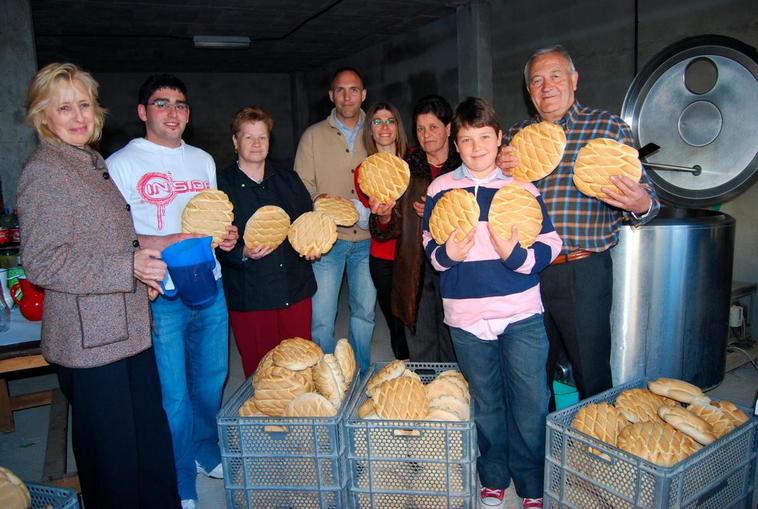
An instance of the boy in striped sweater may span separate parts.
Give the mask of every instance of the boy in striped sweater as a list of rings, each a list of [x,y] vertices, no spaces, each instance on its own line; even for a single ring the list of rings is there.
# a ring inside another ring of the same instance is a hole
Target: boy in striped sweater
[[[559,254],[562,243],[549,218],[544,204],[535,186],[530,183],[520,184],[538,199],[543,215],[542,228],[533,244],[527,250],[518,243],[518,231],[514,225],[510,241],[497,236],[487,221],[491,201],[497,190],[514,181],[495,165],[502,133],[493,108],[483,99],[470,97],[458,105],[452,123],[452,135],[463,162],[459,168],[434,180],[428,188],[423,223],[423,241],[426,254],[435,269],[441,272],[441,290],[446,322],[449,326],[460,369],[469,381],[471,393],[476,402],[476,421],[480,454],[477,466],[481,484],[480,507],[503,507],[506,490],[512,478],[524,508],[542,507],[545,427],[549,396],[545,370],[548,351],[548,342],[543,323],[538,274]],[[480,209],[479,224],[460,241],[456,240],[456,230],[443,245],[435,243],[429,230],[429,219],[433,208],[447,190],[461,188],[474,194]]]

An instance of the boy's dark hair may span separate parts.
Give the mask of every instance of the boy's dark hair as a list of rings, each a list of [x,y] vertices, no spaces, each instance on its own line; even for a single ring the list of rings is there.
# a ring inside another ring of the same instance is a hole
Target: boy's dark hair
[[[465,127],[479,128],[484,127],[492,127],[496,133],[502,131],[494,109],[486,100],[478,97],[466,97],[457,107],[454,114],[451,127],[451,134],[453,139],[455,139],[459,130]]]
[[[187,89],[183,81],[174,75],[166,74],[150,75],[140,87],[138,93],[138,103],[147,106],[147,103],[150,97],[158,90],[166,88],[180,91],[188,102]]]
[[[332,75],[330,83],[330,89],[332,88],[335,81],[340,74],[344,72],[350,72],[355,74],[359,79],[362,88],[365,88],[364,82],[363,78],[361,74],[356,68],[349,66],[346,66],[336,69]]]
[[[448,102],[442,96],[436,95],[429,95],[419,99],[414,107],[413,114],[413,122],[415,127],[417,117],[422,114],[431,113],[435,115],[444,125],[448,125],[451,121],[453,114],[452,108]]]

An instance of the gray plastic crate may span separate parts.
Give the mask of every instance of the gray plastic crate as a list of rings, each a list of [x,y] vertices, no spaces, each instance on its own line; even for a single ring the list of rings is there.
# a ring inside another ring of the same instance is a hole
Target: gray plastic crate
[[[79,509],[78,493],[74,490],[34,483],[27,483],[26,485],[30,493],[32,501],[31,509],[44,509],[48,508],[55,509]]]
[[[237,414],[242,404],[253,395],[251,380],[246,380],[235,392],[219,412],[217,419],[226,491],[227,509],[247,508],[278,509],[300,508],[309,509],[341,509],[348,508],[346,494],[347,478],[345,458],[345,441],[341,424],[346,414],[350,399],[360,382],[355,378],[337,415],[332,417],[293,418],[289,417],[241,417]]]
[[[344,424],[347,441],[350,507],[356,509],[397,507],[419,509],[472,509],[476,507],[476,461],[477,453],[476,430],[473,420],[457,422],[368,420],[358,418],[358,409],[366,400],[365,387],[369,378],[387,362],[373,365],[353,397]],[[459,369],[455,363],[407,363],[408,368],[417,373],[426,385],[444,370]]]
[[[619,386],[548,416],[547,426],[544,504],[546,508],[609,509],[709,508],[713,509],[740,508],[750,509],[752,497],[758,447],[758,420],[751,418],[745,424],[684,460],[668,468],[656,465],[571,428],[571,423],[578,410],[591,403],[605,402],[614,403],[619,394],[628,389],[647,386],[647,381],[642,379]],[[590,452],[590,447],[604,453],[604,457]]]

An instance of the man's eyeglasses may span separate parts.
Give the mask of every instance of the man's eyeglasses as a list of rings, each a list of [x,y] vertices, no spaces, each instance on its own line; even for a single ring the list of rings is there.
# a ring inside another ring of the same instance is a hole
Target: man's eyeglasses
[[[157,99],[152,102],[148,104],[153,106],[159,110],[163,111],[167,110],[172,107],[178,112],[183,113],[189,111],[189,104],[185,102],[180,102],[172,103],[166,99]]]
[[[396,122],[394,118],[389,118],[383,121],[382,119],[378,118],[374,118],[371,122],[373,125],[379,127],[384,124],[385,125],[389,127],[390,127],[396,124]]]

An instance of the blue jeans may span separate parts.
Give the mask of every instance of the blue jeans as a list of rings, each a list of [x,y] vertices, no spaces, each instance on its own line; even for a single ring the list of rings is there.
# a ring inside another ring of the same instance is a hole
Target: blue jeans
[[[220,407],[223,387],[228,371],[228,317],[222,283],[220,278],[217,282],[218,293],[216,299],[209,305],[199,308],[189,308],[178,298],[170,300],[160,296],[152,304],[154,331],[152,337],[161,385],[163,405],[171,430],[180,499],[197,499],[195,480],[197,473],[195,463],[196,459],[208,472],[221,462],[215,416]]]
[[[369,250],[370,240],[353,242],[338,239],[330,251],[312,265],[317,284],[317,290],[312,299],[312,338],[322,349],[325,353],[332,353],[336,342],[334,335],[334,327],[343,275],[346,265],[347,271],[349,298],[349,328],[348,339],[354,351],[362,373],[367,372],[371,358],[371,342],[374,326],[376,291],[370,275],[369,262]]]
[[[450,330],[460,369],[469,382],[470,392],[476,403],[475,417],[480,453],[477,465],[480,480],[483,486],[490,488],[507,488],[512,477],[519,497],[539,498],[543,496],[546,420],[549,397],[545,368],[549,346],[541,315],[537,314],[509,325],[497,340],[482,340],[462,329],[451,327]]]

